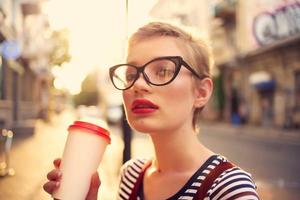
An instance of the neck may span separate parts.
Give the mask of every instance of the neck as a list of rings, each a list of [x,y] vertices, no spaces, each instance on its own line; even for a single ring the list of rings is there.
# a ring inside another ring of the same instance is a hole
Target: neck
[[[179,130],[171,132],[158,133],[150,134],[152,139],[155,151],[155,159],[153,165],[157,171],[162,172],[179,172],[198,169],[213,153],[210,151],[200,143],[195,132],[191,129],[189,130]]]

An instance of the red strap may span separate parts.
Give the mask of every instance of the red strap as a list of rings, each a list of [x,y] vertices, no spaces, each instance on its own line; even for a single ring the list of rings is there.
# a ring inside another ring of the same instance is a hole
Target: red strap
[[[208,191],[211,187],[216,178],[218,178],[222,173],[228,169],[233,168],[234,166],[232,163],[228,162],[222,162],[213,169],[211,171],[203,181],[194,198],[192,199],[197,200],[203,200],[205,197]]]
[[[142,183],[145,172],[151,165],[152,161],[150,160],[148,161],[147,161],[143,167],[141,172],[138,177],[136,182],[135,183],[129,198],[129,200],[136,200],[138,195],[138,192]]]

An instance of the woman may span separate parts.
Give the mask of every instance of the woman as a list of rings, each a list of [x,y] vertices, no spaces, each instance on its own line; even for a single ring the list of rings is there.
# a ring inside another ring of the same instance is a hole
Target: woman
[[[203,41],[198,41],[181,29],[167,23],[153,22],[142,27],[132,35],[129,41],[126,64],[116,65],[110,69],[110,76],[115,87],[123,92],[123,100],[127,119],[131,127],[140,132],[149,134],[155,148],[155,156],[151,159],[132,159],[122,167],[119,194],[119,199],[144,199],[148,200],[175,199],[259,199],[254,182],[249,174],[241,169],[231,165],[222,155],[217,155],[199,142],[197,133],[199,114],[210,98],[213,88],[213,83],[210,77],[210,71],[212,60],[208,48]],[[58,183],[58,169],[49,173],[49,182],[45,184],[45,190],[51,193]],[[87,199],[96,199],[98,185],[97,173],[92,179],[90,190],[93,195],[88,195]]]

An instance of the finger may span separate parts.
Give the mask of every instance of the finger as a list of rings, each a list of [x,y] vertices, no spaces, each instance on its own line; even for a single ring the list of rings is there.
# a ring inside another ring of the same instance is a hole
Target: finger
[[[58,158],[54,160],[53,163],[55,167],[55,168],[59,168],[61,163],[61,158]]]
[[[86,200],[97,200],[98,192],[101,182],[99,176],[98,172],[96,172],[92,175],[91,180],[90,187],[87,195]]]
[[[48,193],[52,195],[52,194],[54,191],[55,190],[60,186],[60,182],[50,181],[48,182],[43,185],[43,189]]]
[[[52,181],[56,181],[60,180],[62,176],[62,172],[58,169],[53,169],[55,170],[50,171],[47,175],[48,180]]]

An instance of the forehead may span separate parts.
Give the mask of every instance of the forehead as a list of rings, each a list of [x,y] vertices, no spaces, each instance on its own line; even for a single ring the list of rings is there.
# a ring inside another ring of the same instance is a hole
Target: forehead
[[[165,36],[160,36],[162,37],[157,37],[149,38],[137,41],[132,44],[129,45],[127,57],[127,62],[130,63],[134,64],[141,65],[153,59],[158,57],[169,56],[180,56],[184,58],[186,57],[182,47],[181,43],[177,38]]]

